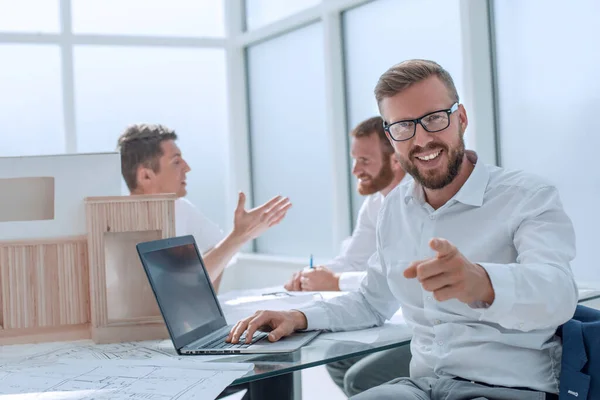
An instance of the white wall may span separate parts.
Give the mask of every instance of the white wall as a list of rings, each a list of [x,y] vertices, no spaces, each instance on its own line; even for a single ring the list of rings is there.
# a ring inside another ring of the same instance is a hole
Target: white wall
[[[562,1],[556,0],[503,0],[495,2],[495,9],[500,135],[500,148],[501,164],[508,168],[524,169],[547,178],[558,187],[565,208],[574,223],[577,242],[577,256],[572,266],[577,279],[600,281],[600,271],[596,249],[600,214],[597,210],[597,200],[600,195],[600,176],[597,165],[597,150],[600,145],[600,123],[598,119],[600,112],[600,81],[598,75],[600,58],[600,2],[593,0]]]

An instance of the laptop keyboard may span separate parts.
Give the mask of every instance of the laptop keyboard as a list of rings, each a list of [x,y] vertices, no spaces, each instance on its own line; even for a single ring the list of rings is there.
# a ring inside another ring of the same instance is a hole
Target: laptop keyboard
[[[225,339],[228,335],[228,331],[227,333],[211,342],[199,347],[199,349],[240,349],[249,347],[251,345],[256,343],[261,340],[265,339],[268,335],[268,333],[262,332],[255,332],[252,339],[251,343],[245,343],[245,335],[241,336],[238,343],[236,344],[225,342]]]

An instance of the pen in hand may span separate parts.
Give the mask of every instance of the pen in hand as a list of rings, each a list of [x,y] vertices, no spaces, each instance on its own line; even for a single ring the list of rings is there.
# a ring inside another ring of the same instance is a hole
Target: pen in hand
[[[312,269],[314,268],[313,261],[313,256],[311,253],[309,263],[309,268]]]

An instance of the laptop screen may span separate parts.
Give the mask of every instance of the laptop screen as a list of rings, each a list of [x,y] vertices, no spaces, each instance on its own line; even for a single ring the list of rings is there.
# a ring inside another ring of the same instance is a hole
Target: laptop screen
[[[141,255],[164,318],[174,342],[180,342],[182,336],[200,328],[207,328],[196,332],[198,338],[213,331],[216,325],[224,325],[224,318],[218,305],[218,301],[214,295],[210,283],[194,244],[188,243],[146,252]],[[191,342],[194,338],[189,338]]]

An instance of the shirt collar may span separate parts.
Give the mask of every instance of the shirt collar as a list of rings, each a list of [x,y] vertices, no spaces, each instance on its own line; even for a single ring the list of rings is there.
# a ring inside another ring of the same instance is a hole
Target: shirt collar
[[[455,200],[464,204],[475,206],[482,206],[484,196],[489,180],[489,172],[483,162],[477,162],[478,155],[473,151],[466,150],[467,159],[475,165],[473,170],[467,180],[453,198]],[[414,179],[408,185],[404,199],[406,204],[413,198],[421,204],[425,204],[425,197],[422,187]]]
[[[421,205],[424,201],[424,199],[423,192],[421,186],[417,184],[417,182],[413,179],[407,186],[404,199],[406,205],[412,199],[413,199],[417,200]]]

